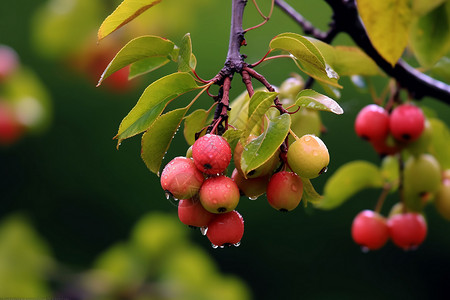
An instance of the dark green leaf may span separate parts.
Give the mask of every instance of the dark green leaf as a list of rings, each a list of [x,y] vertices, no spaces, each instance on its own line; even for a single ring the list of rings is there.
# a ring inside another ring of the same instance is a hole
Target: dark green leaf
[[[283,114],[270,120],[265,132],[249,143],[244,148],[241,160],[241,165],[242,171],[246,174],[262,165],[274,155],[274,154],[279,148],[285,139],[289,131],[291,119],[289,114]]]
[[[297,96],[295,104],[299,106],[304,107],[311,109],[326,111],[332,112],[336,114],[342,114],[343,110],[336,101],[326,96],[315,91],[310,89],[306,89],[301,91]]]
[[[152,83],[143,93],[135,106],[122,121],[119,127],[118,133],[115,138],[117,138],[119,144],[123,140],[142,132],[151,126],[155,119],[159,116],[170,101],[185,93],[199,88],[192,76],[186,73],[175,73],[166,76]]]
[[[101,85],[102,81],[115,72],[130,64],[141,61],[140,60],[152,58],[150,62],[153,66],[153,70],[155,67],[155,59],[158,64],[162,65],[168,62],[168,58],[174,50],[174,43],[166,39],[156,36],[142,36],[132,40],[123,47],[116,55],[104,71],[97,85]],[[149,63],[148,59],[145,63]]]
[[[383,176],[377,166],[371,163],[364,161],[352,161],[341,166],[328,180],[325,185],[323,198],[317,205],[318,208],[325,209],[332,209],[338,207],[357,193],[367,188],[381,188],[383,185]]]
[[[193,145],[195,141],[195,134],[201,130],[206,126],[206,122],[208,117],[208,111],[207,111],[203,109],[198,109],[193,112],[188,116],[185,118],[184,125],[184,131],[183,131],[186,141],[189,145]]]
[[[429,119],[432,129],[432,136],[431,143],[430,152],[438,161],[441,166],[442,170],[450,169],[450,131],[445,123],[438,119]]]
[[[179,126],[187,111],[188,107],[173,110],[158,117],[143,135],[141,145],[142,145],[141,156],[149,170],[159,175],[159,170],[163,159]]]

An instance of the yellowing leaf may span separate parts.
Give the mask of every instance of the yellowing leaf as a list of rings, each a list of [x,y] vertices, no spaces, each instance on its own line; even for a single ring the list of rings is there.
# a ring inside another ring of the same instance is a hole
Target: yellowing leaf
[[[126,24],[153,6],[161,2],[163,0],[155,0],[151,1],[147,0],[124,0],[116,9],[116,10],[103,21],[98,32],[98,41],[104,38],[113,32]]]
[[[295,104],[299,106],[311,109],[326,111],[332,112],[336,114],[343,114],[343,110],[337,102],[330,98],[311,89],[302,90],[297,96]]]
[[[373,45],[380,55],[393,66],[397,63],[407,45],[408,41],[409,31],[412,20],[412,11],[410,5],[410,0],[384,0],[380,1],[368,0],[357,0],[358,11],[366,29],[368,35]]]

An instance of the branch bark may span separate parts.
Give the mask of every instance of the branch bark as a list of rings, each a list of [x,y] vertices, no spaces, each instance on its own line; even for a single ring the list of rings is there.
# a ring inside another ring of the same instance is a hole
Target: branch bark
[[[388,75],[397,80],[400,86],[408,90],[411,96],[417,99],[421,99],[427,96],[432,97],[445,103],[450,105],[450,85],[444,83],[416,70],[405,62],[401,60],[393,67],[379,54],[372,44],[359,17],[356,5],[355,0],[325,0],[333,11],[333,22],[329,32],[330,36],[325,40],[325,33],[309,28],[313,25],[307,21],[283,0],[275,0],[275,4],[283,10],[303,28],[305,32],[309,31],[315,37],[323,41],[330,43],[334,37],[340,32],[346,32],[353,40],[367,55],[371,57],[378,66]]]

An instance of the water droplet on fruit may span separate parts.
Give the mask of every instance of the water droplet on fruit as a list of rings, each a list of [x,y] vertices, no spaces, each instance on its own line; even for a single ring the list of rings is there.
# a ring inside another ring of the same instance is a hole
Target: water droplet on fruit
[[[362,245],[361,250],[363,253],[368,253],[370,250],[368,247],[363,246]]]
[[[323,173],[326,173],[328,169],[328,167],[324,167],[324,169],[323,167],[319,173],[319,175]]]
[[[257,200],[258,196],[254,196],[252,197],[248,197],[250,201],[251,200]]]
[[[158,170],[157,175],[159,178],[160,176],[160,172]]]
[[[200,231],[203,236],[205,236],[207,234],[208,228],[209,227],[200,227]]]
[[[216,249],[220,246],[212,244],[211,244],[211,245],[213,249]]]
[[[233,246],[238,247],[239,247],[241,243],[240,242],[236,242],[238,243],[233,244]]]
[[[165,196],[167,200],[169,200],[171,196],[171,193],[167,191],[165,191]]]
[[[218,247],[220,248],[221,249],[222,249],[226,246],[222,245]]]

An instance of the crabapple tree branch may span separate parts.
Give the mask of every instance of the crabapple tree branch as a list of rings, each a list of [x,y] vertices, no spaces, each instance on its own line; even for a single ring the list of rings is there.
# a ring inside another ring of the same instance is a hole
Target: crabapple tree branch
[[[304,29],[305,33],[309,34],[318,39],[330,43],[339,32],[346,32],[360,48],[387,74],[396,80],[401,86],[409,91],[410,95],[416,99],[420,99],[427,96],[431,97],[450,105],[450,85],[444,83],[418,71],[400,59],[395,66],[391,66],[377,51],[371,42],[359,17],[355,0],[324,0],[333,9],[333,22],[331,25],[330,31],[326,34],[318,30],[283,0],[275,0],[275,4],[300,25]]]

